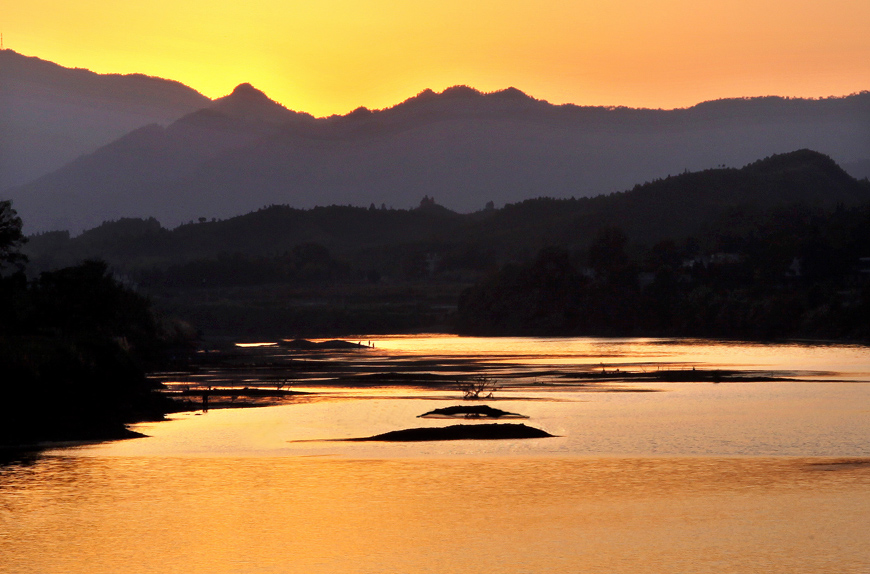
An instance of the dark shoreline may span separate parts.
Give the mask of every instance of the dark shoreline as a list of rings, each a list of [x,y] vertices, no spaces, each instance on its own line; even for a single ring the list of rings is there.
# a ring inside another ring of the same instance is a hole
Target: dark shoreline
[[[91,433],[80,435],[69,435],[63,438],[37,439],[33,442],[10,444],[0,444],[0,465],[4,464],[7,458],[39,453],[46,450],[99,444],[105,442],[121,440],[127,440],[147,437],[147,435],[126,428],[120,429],[114,429],[103,434],[96,435]]]

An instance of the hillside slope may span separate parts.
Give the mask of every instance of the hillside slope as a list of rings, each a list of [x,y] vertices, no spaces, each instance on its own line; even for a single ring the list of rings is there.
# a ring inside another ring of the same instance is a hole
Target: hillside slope
[[[72,69],[6,49],[0,51],[0,191],[15,185],[20,185],[65,165],[82,154],[89,153],[137,128],[153,123],[166,124],[209,104],[209,99],[181,83],[137,74],[127,75],[101,75],[82,69]]]

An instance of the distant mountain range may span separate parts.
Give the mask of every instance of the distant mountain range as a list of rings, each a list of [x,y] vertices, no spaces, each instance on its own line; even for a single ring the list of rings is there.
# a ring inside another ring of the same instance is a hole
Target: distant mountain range
[[[467,212],[481,210],[490,200],[498,205],[536,197],[584,197],[624,190],[640,183],[691,170],[743,165],[762,157],[808,147],[828,155],[862,177],[870,159],[870,93],[816,100],[769,97],[710,101],[687,109],[661,110],[554,105],[530,97],[513,88],[487,94],[462,86],[437,93],[427,90],[391,108],[375,112],[362,108],[346,115],[320,118],[288,110],[245,83],[230,95],[212,102],[176,83],[137,76],[105,77],[23,57],[7,50],[0,53],[4,72],[7,60],[45,73],[33,93],[51,93],[42,99],[59,102],[45,118],[22,102],[28,101],[28,81],[16,80],[14,101],[27,113],[11,112],[3,99],[4,117],[31,140],[1,135],[4,163],[16,166],[3,181],[18,183],[39,170],[22,156],[37,155],[40,126],[54,125],[77,142],[94,142],[107,135],[86,122],[101,97],[111,103],[109,117],[123,117],[132,131],[28,183],[7,190],[30,233],[57,228],[77,232],[120,217],[155,217],[167,227],[200,218],[227,218],[275,203],[302,208],[334,204],[412,207],[426,194],[450,209]],[[76,74],[76,82],[48,81],[53,77]],[[81,146],[64,149],[69,158],[85,152]],[[59,157],[64,138],[57,137],[54,157]],[[146,121],[144,110],[161,117]]]
[[[27,57],[8,49],[0,51],[0,190],[25,183],[56,169],[84,154],[90,153],[133,130],[151,123],[166,124],[210,104],[210,100],[192,89],[177,82],[140,75],[101,75],[82,69],[70,69],[33,57]]]

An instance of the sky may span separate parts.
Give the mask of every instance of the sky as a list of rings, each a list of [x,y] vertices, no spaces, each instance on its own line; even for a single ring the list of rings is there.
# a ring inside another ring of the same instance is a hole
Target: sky
[[[774,95],[800,97],[840,96],[870,89],[870,0],[501,0],[251,0],[243,3],[237,0],[1,0],[0,24],[5,46],[23,54],[101,73],[140,73],[178,80],[213,98],[228,94],[238,83],[249,82],[289,108],[318,115],[342,114],[362,105],[374,109],[391,106],[427,88],[439,91],[453,85],[469,85],[486,92],[513,86],[534,97],[556,103],[663,108],[686,107],[702,101],[727,97]]]

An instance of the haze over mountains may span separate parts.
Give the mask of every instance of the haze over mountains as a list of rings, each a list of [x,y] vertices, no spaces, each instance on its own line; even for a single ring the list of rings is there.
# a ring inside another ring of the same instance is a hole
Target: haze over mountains
[[[82,69],[70,69],[33,57],[27,57],[8,49],[0,51],[0,190],[25,183],[100,147],[137,128],[152,123],[167,124],[210,103],[209,98],[178,82],[140,75],[101,75]]]
[[[723,165],[740,166],[769,155],[807,148],[827,154],[861,178],[870,163],[870,93],[816,100],[771,97],[712,101],[677,110],[557,106],[532,98],[513,88],[485,95],[467,87],[452,87],[439,94],[427,90],[387,110],[371,111],[362,108],[344,116],[320,118],[288,110],[245,83],[228,96],[212,102],[179,84],[143,77],[107,77],[62,68],[2,50],[3,77],[9,60],[18,66],[13,90],[3,88],[4,124],[14,128],[0,135],[4,163],[20,167],[3,171],[1,183],[18,183],[51,162],[27,162],[29,156],[74,157],[102,137],[106,145],[26,184],[5,190],[24,220],[27,233],[63,228],[76,232],[122,217],[154,217],[168,227],[190,220],[231,217],[275,203],[304,208],[332,204],[412,207],[426,194],[450,209],[467,212],[481,210],[489,200],[499,205],[536,197],[584,197],[624,190],[644,181]],[[109,81],[125,82],[114,99],[104,96]],[[58,137],[40,138],[40,128],[57,125]],[[113,141],[105,140],[110,123],[118,134],[132,130]],[[127,122],[89,121],[98,113]],[[60,79],[76,73],[73,90]],[[40,82],[28,82],[26,74],[40,75]],[[17,106],[10,115],[9,100]]]

